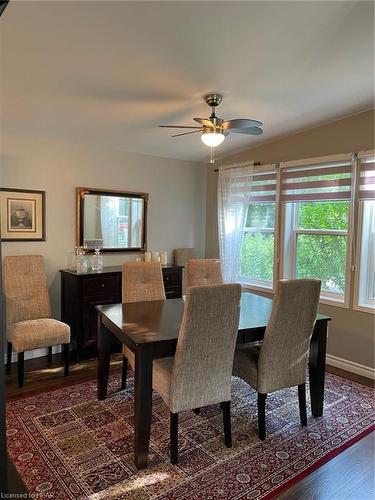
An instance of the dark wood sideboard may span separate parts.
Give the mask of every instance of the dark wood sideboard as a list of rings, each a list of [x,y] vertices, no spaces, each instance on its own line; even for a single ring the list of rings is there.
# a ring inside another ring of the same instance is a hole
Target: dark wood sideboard
[[[97,313],[94,306],[121,302],[121,289],[122,273],[121,266],[115,267],[107,267],[100,273],[90,271],[84,274],[78,274],[74,271],[69,269],[61,270],[61,320],[71,326],[72,344],[77,352],[77,360],[91,353],[96,349],[97,329]],[[162,267],[164,285],[167,299],[172,298],[180,298],[182,294],[182,272],[183,266],[176,266],[168,265]]]

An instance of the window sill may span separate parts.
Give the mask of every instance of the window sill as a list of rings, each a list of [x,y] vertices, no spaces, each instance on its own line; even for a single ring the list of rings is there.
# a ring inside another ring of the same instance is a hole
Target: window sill
[[[258,291],[268,293],[270,294],[274,294],[274,289],[270,287],[264,287],[251,284],[240,281],[238,281],[244,289],[249,290]]]
[[[338,307],[346,309],[349,309],[349,304],[343,300],[325,297],[323,296],[321,296],[319,300],[319,303],[331,306]]]
[[[362,305],[353,305],[353,310],[365,313],[374,315],[375,313],[375,308],[373,305],[372,307],[370,306],[367,307]]]

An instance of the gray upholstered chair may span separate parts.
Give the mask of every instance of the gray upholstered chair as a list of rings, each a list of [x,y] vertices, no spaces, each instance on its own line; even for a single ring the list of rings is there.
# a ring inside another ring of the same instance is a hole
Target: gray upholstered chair
[[[291,387],[298,386],[299,405],[301,425],[307,425],[305,384],[307,363],[310,341],[316,317],[320,293],[321,281],[316,279],[302,279],[298,280],[282,280],[277,283],[271,315],[265,332],[263,341],[260,346],[245,344],[238,346],[235,353],[233,374],[248,382],[258,393],[258,417],[259,439],[264,440],[266,435],[265,416],[266,397],[268,393]]]
[[[122,267],[122,303],[127,303],[166,300],[166,298],[161,267],[161,264],[157,262],[125,262]],[[125,389],[126,387],[128,360],[134,369],[134,353],[124,346],[123,351],[122,376],[121,389]]]
[[[188,265],[187,264],[188,260],[196,258],[195,257],[196,253],[195,248],[179,248],[174,250],[174,261],[175,265],[184,266]]]
[[[219,259],[192,259],[187,262],[187,287],[195,286],[214,285],[223,283],[221,268],[221,263]]]
[[[234,352],[237,338],[240,309],[241,287],[237,284],[192,287],[187,290],[185,307],[178,338],[175,356],[153,360],[153,387],[160,395],[170,410],[170,446],[172,463],[177,463],[178,455],[178,416],[180,412],[192,410],[206,406],[220,403],[223,411],[225,441],[226,447],[231,447],[230,402],[231,396],[231,380]]]
[[[185,294],[187,278],[187,264],[190,259],[194,259],[196,257],[196,253],[195,248],[179,248],[174,250],[174,264],[180,266],[184,266],[182,270],[182,290],[183,294]]]
[[[64,375],[67,376],[69,372],[69,354],[70,328],[67,324],[51,318],[51,312],[48,291],[47,279],[44,272],[43,257],[38,255],[29,256],[8,256],[3,259],[4,292],[5,298],[7,334],[8,345],[7,354],[7,374],[11,373],[11,360],[12,350],[18,353],[18,386],[23,388],[24,376],[24,351],[48,347],[48,359],[52,359],[52,346],[62,343],[64,362]]]

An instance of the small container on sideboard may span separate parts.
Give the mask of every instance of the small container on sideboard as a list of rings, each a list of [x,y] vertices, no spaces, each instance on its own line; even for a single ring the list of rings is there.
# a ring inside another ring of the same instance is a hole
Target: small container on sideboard
[[[75,271],[67,269],[61,271],[61,320],[71,327],[73,347],[77,349],[77,359],[90,355],[96,347],[97,331],[97,315],[95,306],[104,304],[121,303],[122,269],[120,265],[113,267],[104,267],[101,273],[90,271],[86,274],[79,274]],[[182,266],[167,265],[162,267],[164,286],[167,299],[182,297]]]

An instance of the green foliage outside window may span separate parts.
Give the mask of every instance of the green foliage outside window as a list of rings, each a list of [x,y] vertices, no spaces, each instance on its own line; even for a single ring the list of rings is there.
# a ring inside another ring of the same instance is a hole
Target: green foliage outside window
[[[344,294],[345,282],[345,269],[347,246],[347,237],[343,235],[329,235],[297,234],[296,273],[298,278],[309,277],[314,277],[322,279],[322,289]],[[273,277],[274,243],[274,234],[269,232],[262,232],[262,229],[274,229],[275,203],[264,203],[255,205],[250,205],[247,216],[246,227],[251,228],[251,232],[246,231],[244,236],[241,255],[241,276],[259,280],[272,281]],[[300,229],[331,230],[348,230],[349,202],[343,201],[337,202],[308,202],[298,203],[296,228]]]
[[[273,277],[273,265],[274,243],[274,235],[271,233],[245,233],[242,247],[241,260],[241,276],[249,277],[260,280],[272,281]]]

